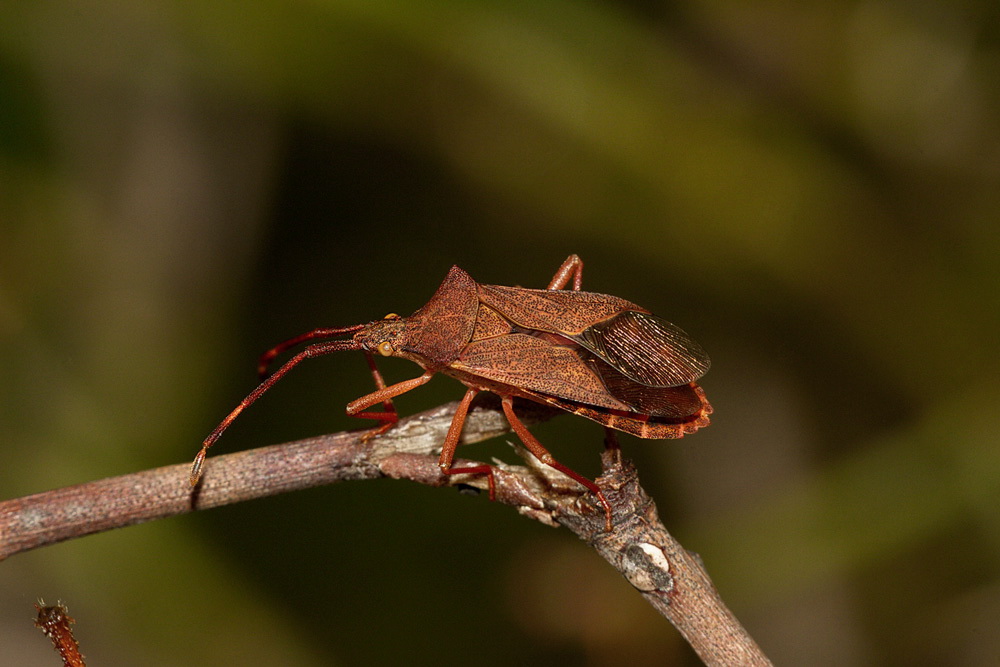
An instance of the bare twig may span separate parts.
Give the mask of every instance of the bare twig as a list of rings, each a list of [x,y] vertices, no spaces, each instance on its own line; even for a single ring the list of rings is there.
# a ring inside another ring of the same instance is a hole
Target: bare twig
[[[60,656],[65,667],[86,667],[85,661],[71,627],[76,621],[69,616],[67,607],[60,602],[51,606],[45,606],[44,601],[40,600],[35,606],[37,613],[35,624],[52,642],[55,649]]]
[[[188,484],[189,465],[180,464],[58,489],[0,503],[0,559],[57,542],[141,522],[340,481],[389,477],[406,479],[433,486],[465,485],[485,489],[483,476],[442,475],[436,456],[455,410],[454,402],[403,420],[387,432],[365,442],[365,431],[346,432],[215,457],[208,461],[201,484],[193,491]],[[496,500],[548,525],[562,525],[572,530],[625,576],[661,614],[673,623],[708,665],[764,665],[771,664],[721,600],[699,560],[677,543],[660,522],[654,504],[639,484],[635,467],[621,459],[618,449],[609,449],[604,455],[604,474],[598,481],[612,508],[614,529],[605,532],[605,513],[579,485],[522,451],[528,466],[500,465],[496,477]],[[480,405],[470,412],[463,431],[464,442],[475,442],[505,433],[510,427],[496,407]],[[525,406],[525,421],[530,423],[550,416],[548,408]]]

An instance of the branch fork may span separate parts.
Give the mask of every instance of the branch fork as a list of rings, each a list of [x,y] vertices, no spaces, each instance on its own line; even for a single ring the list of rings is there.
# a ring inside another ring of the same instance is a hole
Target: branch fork
[[[457,403],[451,403],[399,421],[395,427],[368,440],[364,431],[345,432],[214,457],[207,461],[201,482],[193,491],[188,484],[189,465],[179,464],[73,486],[0,502],[0,560],[24,551],[115,528],[305,488],[344,481],[390,477],[435,486],[469,486],[485,490],[487,480],[475,475],[446,475],[440,471],[437,452],[451,422]],[[685,550],[662,526],[651,498],[641,487],[635,467],[611,447],[602,456],[604,474],[596,480],[612,509],[613,530],[605,530],[605,514],[592,495],[566,476],[521,450],[526,465],[495,464],[496,500],[545,525],[568,527],[617,569],[679,631],[708,665],[767,665],[771,664],[720,598],[697,556]],[[502,412],[487,401],[478,401],[470,411],[463,432],[463,442],[475,442],[502,435],[510,430]],[[528,403],[517,412],[526,424],[536,423],[559,411]]]

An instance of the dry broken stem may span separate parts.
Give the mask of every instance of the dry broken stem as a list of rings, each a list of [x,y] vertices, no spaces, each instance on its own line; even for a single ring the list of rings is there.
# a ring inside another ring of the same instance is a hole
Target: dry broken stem
[[[387,477],[406,479],[433,486],[471,486],[485,490],[483,476],[443,475],[437,465],[437,454],[457,404],[453,403],[404,419],[384,434],[364,442],[364,431],[347,432],[214,457],[208,462],[202,483],[192,492],[187,483],[189,465],[180,464],[97,481],[0,502],[0,560],[20,552],[109,529],[334,482]],[[598,480],[613,510],[614,530],[606,533],[604,512],[577,484],[523,452],[527,466],[500,465],[496,477],[496,499],[543,523],[568,527],[617,569],[649,602],[677,628],[707,665],[769,665],[769,661],[722,601],[699,560],[674,540],[659,520],[654,503],[641,487],[634,467],[612,448],[603,457],[604,475]],[[463,442],[476,442],[506,433],[509,425],[495,406],[481,405],[471,410],[463,431]],[[528,424],[550,416],[546,408],[524,405],[524,418]]]

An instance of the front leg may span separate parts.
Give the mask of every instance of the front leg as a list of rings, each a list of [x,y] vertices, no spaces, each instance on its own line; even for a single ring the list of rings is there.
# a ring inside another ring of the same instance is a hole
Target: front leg
[[[398,415],[392,403],[391,399],[418,387],[429,381],[434,374],[434,371],[428,371],[418,377],[400,382],[386,387],[378,371],[374,371],[377,385],[381,385],[376,391],[354,400],[347,405],[346,411],[349,416],[360,418],[374,419],[383,422],[363,438],[367,440],[386,431],[398,421]],[[381,402],[386,409],[382,412],[370,412],[366,409]]]

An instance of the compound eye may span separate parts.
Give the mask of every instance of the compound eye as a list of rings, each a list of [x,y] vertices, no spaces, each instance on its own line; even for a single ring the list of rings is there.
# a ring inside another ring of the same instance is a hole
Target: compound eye
[[[377,351],[383,356],[392,356],[394,349],[392,345],[388,341],[383,341],[377,345]]]

